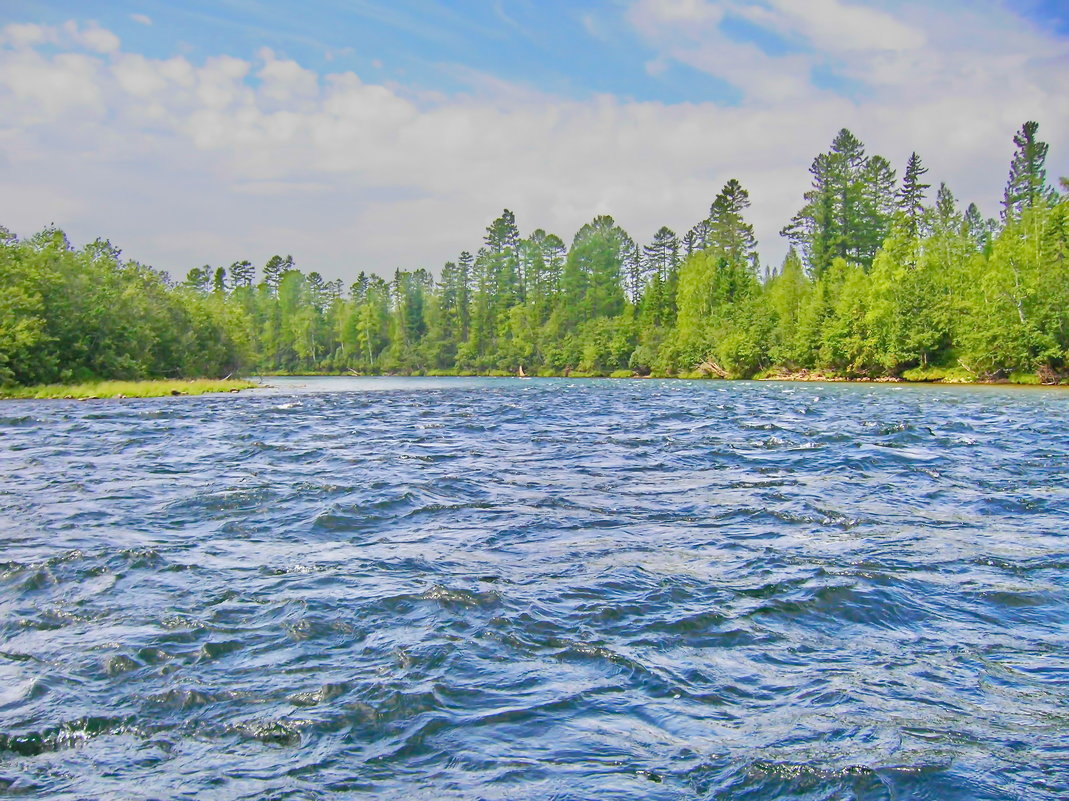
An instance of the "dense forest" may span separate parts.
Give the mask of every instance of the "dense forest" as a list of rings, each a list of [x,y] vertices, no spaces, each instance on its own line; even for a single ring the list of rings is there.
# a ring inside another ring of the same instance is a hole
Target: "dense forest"
[[[999,219],[984,219],[974,203],[963,209],[947,186],[924,183],[928,170],[914,152],[901,174],[844,128],[811,164],[811,187],[782,233],[792,246],[781,266],[763,267],[747,212],[751,198],[738,180],[729,180],[713,200],[708,215],[682,236],[663,226],[647,244],[636,243],[610,216],[596,216],[568,242],[539,228],[524,238],[508,209],[488,226],[480,248],[445,264],[436,278],[428,269],[397,270],[391,279],[360,273],[350,286],[299,270],[290,256],[274,256],[258,271],[249,261],[191,269],[180,283],[136,261],[122,261],[119,251],[104,239],[74,250],[62,232],[51,228],[22,241],[0,227],[0,384],[28,384],[110,378],[221,376],[238,372],[477,373],[595,375],[714,375],[736,377],[803,371],[848,377],[993,379],[1016,374],[1051,383],[1069,373],[1069,183],[1062,179],[1063,195],[1048,185],[1044,167],[1048,146],[1037,138],[1037,124],[1029,121],[1018,131]]]

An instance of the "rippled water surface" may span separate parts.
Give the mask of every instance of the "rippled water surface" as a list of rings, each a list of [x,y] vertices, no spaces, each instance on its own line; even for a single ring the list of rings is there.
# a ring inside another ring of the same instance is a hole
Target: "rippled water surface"
[[[95,402],[33,401],[0,404],[0,795],[56,799],[311,799],[373,797],[417,799],[1065,799],[1069,778],[1069,392],[991,388],[756,383],[483,379],[274,379],[275,388],[241,395]]]

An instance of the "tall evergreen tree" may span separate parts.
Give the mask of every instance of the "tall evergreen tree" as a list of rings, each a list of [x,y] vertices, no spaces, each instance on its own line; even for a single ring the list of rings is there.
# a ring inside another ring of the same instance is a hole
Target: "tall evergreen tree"
[[[577,232],[565,263],[561,286],[565,318],[573,325],[600,317],[617,315],[622,309],[625,301],[622,278],[623,252],[629,237],[616,224],[611,216],[599,215]]]
[[[710,227],[708,217],[695,224],[688,232],[685,238],[686,254],[687,255],[704,250],[710,245]]]
[[[886,169],[878,169],[875,174],[869,173],[870,160],[866,157],[863,144],[847,129],[842,129],[836,136],[828,153],[817,155],[810,168],[812,186],[804,195],[805,204],[781,232],[803,257],[811,273],[819,277],[836,257],[868,267],[873,250],[872,240],[878,235],[882,221],[872,214],[882,206],[879,188],[886,183]]]
[[[758,271],[757,243],[752,224],[746,223],[743,214],[750,205],[749,194],[741,185],[737,179],[732,178],[724,186],[711,205],[709,220],[709,246],[734,265],[743,266],[756,276]]]
[[[204,265],[203,267],[193,268],[188,271],[184,285],[198,292],[208,292],[211,285],[212,277],[212,269],[210,265]]]
[[[643,247],[643,256],[646,274],[651,277],[656,276],[662,284],[667,283],[671,274],[678,268],[680,260],[680,242],[674,231],[665,226],[656,231],[650,244]]]
[[[947,185],[941,182],[937,191],[934,219],[935,228],[938,233],[948,233],[961,230],[963,220],[958,211],[957,202],[953,194]]]
[[[253,265],[247,259],[232,263],[230,270],[231,288],[248,288],[252,286],[255,271]]]
[[[862,173],[861,213],[858,250],[860,263],[869,268],[889,234],[895,210],[896,190],[896,174],[889,162],[881,156],[875,155],[869,159]]]
[[[898,208],[904,219],[907,233],[915,239],[919,236],[924,226],[925,208],[924,204],[926,191],[931,186],[921,182],[922,176],[929,171],[922,163],[917,153],[913,152],[908,160],[901,189],[898,194],[897,201]]]
[[[622,271],[627,299],[635,306],[639,304],[646,280],[645,267],[641,250],[633,240],[627,234],[621,245]]]
[[[1038,123],[1034,121],[1027,121],[1013,138],[1016,150],[1011,161],[1010,170],[1002,205],[1002,218],[1005,223],[1020,218],[1024,210],[1035,206],[1040,203],[1050,203],[1053,199],[1053,191],[1047,186],[1045,164],[1048,151],[1048,144],[1037,139]]]
[[[277,293],[282,279],[286,273],[294,269],[294,263],[292,255],[288,255],[284,258],[278,255],[274,255],[268,261],[263,269],[264,279],[264,283],[272,292]]]

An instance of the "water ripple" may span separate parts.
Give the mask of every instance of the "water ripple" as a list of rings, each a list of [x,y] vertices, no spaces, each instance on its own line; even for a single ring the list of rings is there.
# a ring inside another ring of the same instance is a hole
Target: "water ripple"
[[[1069,780],[1069,394],[987,388],[556,380],[408,379],[278,379],[276,389],[240,396],[92,402],[11,402],[0,420],[0,794],[53,799],[115,798],[318,799],[362,796],[416,799],[940,799],[1061,799]]]

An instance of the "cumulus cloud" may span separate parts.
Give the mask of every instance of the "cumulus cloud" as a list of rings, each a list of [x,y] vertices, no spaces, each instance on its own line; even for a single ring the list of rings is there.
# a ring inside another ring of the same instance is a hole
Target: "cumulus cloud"
[[[819,0],[810,19],[793,0],[723,3],[639,0],[626,16],[651,50],[641,57],[655,76],[679,61],[735,83],[743,95],[737,104],[636,102],[605,95],[581,100],[550,96],[460,68],[453,73],[470,87],[462,95],[431,95],[346,72],[322,75],[264,48],[251,60],[220,54],[198,61],[179,56],[159,60],[123,50],[117,37],[93,25],[10,25],[0,30],[0,223],[25,235],[54,220],[78,241],[105,234],[132,255],[178,274],[196,265],[249,258],[261,264],[274,252],[293,253],[302,267],[348,280],[361,268],[387,273],[399,265],[432,267],[479,243],[483,227],[506,206],[516,211],[522,228],[543,227],[567,237],[597,213],[611,213],[640,241],[666,223],[681,233],[707,212],[711,198],[728,178],[737,177],[751,190],[753,216],[767,261],[777,260],[784,250],[777,232],[800,204],[809,162],[844,124],[899,166],[915,148],[930,167],[932,181],[946,180],[963,200],[983,200],[994,213],[1017,125],[1034,117],[1052,148],[1051,175],[1069,171],[1069,153],[1058,152],[1069,126],[1061,89],[1069,79],[1066,44],[1004,11],[960,16],[955,25],[920,4],[897,14],[839,0]],[[771,56],[754,43],[734,40],[720,28],[728,14],[799,42],[799,48]],[[818,84],[812,70],[828,64],[862,89],[849,95]]]
[[[58,41],[57,31],[51,27],[28,23],[22,24],[14,23],[6,26],[0,30],[0,44],[12,47],[29,47],[46,43],[54,43]]]
[[[105,54],[117,51],[121,43],[119,38],[112,32],[100,27],[94,22],[80,27],[74,20],[65,22],[62,29],[66,39],[75,44],[95,52]]]

